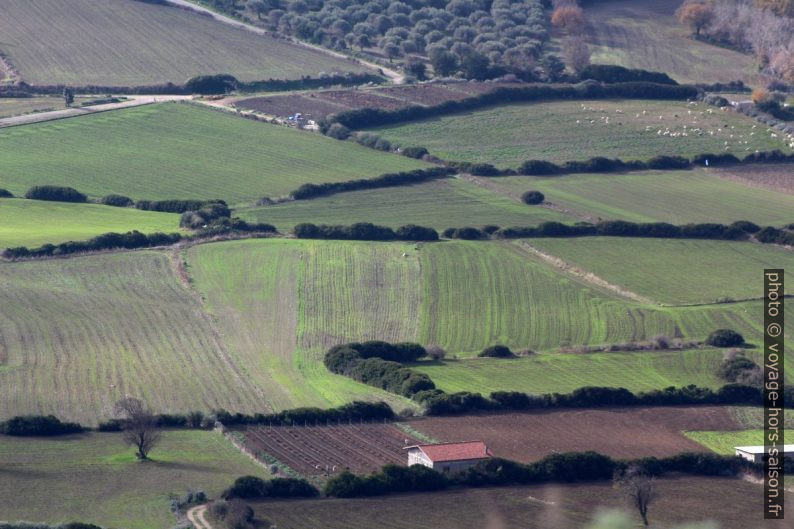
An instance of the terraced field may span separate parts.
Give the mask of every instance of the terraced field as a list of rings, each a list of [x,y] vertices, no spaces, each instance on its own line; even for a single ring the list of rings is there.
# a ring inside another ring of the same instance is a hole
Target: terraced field
[[[680,387],[691,384],[715,388],[725,383],[714,375],[723,357],[723,353],[718,350],[703,350],[638,352],[616,352],[579,354],[557,353],[539,353],[531,357],[512,359],[490,359],[482,358],[416,363],[414,367],[430,376],[437,386],[447,392],[470,391],[486,394],[496,390],[519,391],[532,394],[551,393],[566,393],[585,386],[622,387],[634,392],[645,391],[672,386]]]
[[[316,183],[377,176],[382,173],[426,167],[424,163],[401,156],[383,153],[357,145],[283,127],[256,122],[189,104],[170,103],[144,106],[0,130],[0,163],[5,167],[0,185],[19,195],[33,185],[48,184],[69,185],[91,196],[119,193],[136,199],[221,198],[232,204],[243,202],[251,204],[261,197],[283,195],[307,182]]]
[[[179,216],[175,214],[145,211],[129,208],[119,208],[101,205],[38,201],[15,198],[13,199],[0,199],[0,249],[16,246],[37,246],[47,243],[58,243],[73,240],[84,240],[99,234],[112,231],[125,232],[135,229],[144,233],[179,231]]]
[[[170,511],[170,495],[182,496],[189,490],[202,490],[215,497],[241,475],[261,475],[263,470],[240,452],[217,431],[165,431],[161,444],[151,452],[151,461],[137,462],[132,448],[124,445],[119,433],[95,433],[55,438],[17,438],[0,435],[0,459],[3,463],[0,473],[0,512],[6,520],[35,520],[39,522],[61,523],[65,520],[78,520],[108,527],[122,527],[132,529],[147,529],[173,526],[175,518]]]
[[[126,395],[140,397],[157,410],[164,412],[206,411],[220,407],[254,411],[263,410],[256,389],[229,361],[219,337],[194,296],[177,279],[165,254],[145,251],[109,254],[34,262],[4,263],[0,265],[0,355],[0,418],[21,414],[48,413],[90,425],[109,417],[114,402]]]
[[[720,299],[739,299],[760,298],[763,294],[763,269],[768,268],[794,269],[794,253],[774,246],[748,242],[600,237],[572,239],[534,239],[523,242],[559,258],[581,270],[591,272],[613,284],[666,304],[682,304],[711,303]],[[793,286],[786,292],[794,292]],[[674,275],[669,270],[677,270]]]
[[[636,0],[629,2],[618,0],[609,0],[585,5],[586,29],[585,38],[591,49],[593,63],[604,64],[617,64],[625,67],[664,72],[680,82],[689,83],[712,83],[717,81],[726,82],[742,79],[746,82],[754,80],[757,70],[752,56],[739,53],[729,49],[704,43],[691,38],[689,29],[675,21],[674,12],[682,4],[677,0]]]
[[[488,180],[487,184],[492,189],[517,197],[527,190],[536,189],[544,193],[547,201],[561,206],[590,220],[607,219],[619,219],[641,222],[663,221],[678,224],[693,222],[717,222],[728,223],[738,220],[748,220],[763,225],[783,225],[791,222],[794,209],[794,195],[745,185],[735,181],[727,181],[709,170],[688,171],[649,171],[620,174],[599,174],[568,175],[551,178],[516,176]],[[735,170],[753,174],[753,166]]]
[[[243,80],[256,80],[274,78],[299,78],[304,75],[315,76],[320,72],[361,70],[356,63],[335,58],[327,54],[227,25],[184,9],[131,0],[72,0],[67,3],[57,0],[4,0],[0,31],[4,36],[0,50],[8,55],[24,81],[33,84],[53,84],[125,86],[182,82],[195,75],[229,73]]]
[[[543,159],[558,162],[602,156],[627,160],[645,160],[657,155],[677,155],[689,157],[706,152],[728,152],[743,156],[756,150],[783,149],[786,153],[791,151],[781,137],[774,137],[753,119],[738,113],[720,110],[702,103],[649,100],[611,100],[581,101],[577,100],[503,105],[478,110],[371,129],[387,139],[403,146],[424,146],[434,155],[444,159],[490,163],[502,167],[516,167],[528,159]]]
[[[532,225],[548,221],[573,222],[573,218],[546,208],[526,206],[513,197],[509,198],[460,179],[446,179],[417,185],[350,192],[304,201],[293,201],[270,206],[246,208],[235,211],[240,217],[250,220],[271,223],[280,230],[289,231],[298,223],[305,222],[332,224],[351,224],[357,222],[372,222],[382,225],[397,227],[410,223],[434,227],[440,231],[450,227],[493,225],[503,226]]]

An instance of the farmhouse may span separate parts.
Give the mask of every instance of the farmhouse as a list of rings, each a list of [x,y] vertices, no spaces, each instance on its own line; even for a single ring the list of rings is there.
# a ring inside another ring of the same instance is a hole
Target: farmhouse
[[[483,441],[470,441],[465,442],[418,445],[404,447],[408,452],[408,466],[419,464],[443,472],[458,472],[473,466],[480,461],[490,458],[492,454]]]
[[[735,455],[753,463],[763,463],[766,452],[765,448],[762,444],[757,446],[745,446],[735,447]],[[788,444],[783,446],[783,456],[786,458],[794,458],[794,445]]]

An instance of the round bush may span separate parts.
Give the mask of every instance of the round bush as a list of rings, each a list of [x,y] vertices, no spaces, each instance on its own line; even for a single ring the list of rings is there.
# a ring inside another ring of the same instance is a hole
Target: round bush
[[[742,335],[735,331],[730,329],[718,329],[710,334],[706,340],[705,344],[717,347],[734,347],[742,345],[746,342],[745,341]]]
[[[86,196],[73,188],[67,187],[48,185],[31,187],[25,194],[25,198],[29,199],[51,201],[74,202],[86,202],[87,198]]]
[[[351,132],[348,128],[343,125],[339,123],[333,123],[329,128],[326,133],[326,135],[335,139],[342,140],[346,140],[350,136]]]
[[[485,349],[478,354],[479,357],[509,358],[511,358],[515,356],[513,352],[506,346],[502,345],[495,345]]]
[[[524,203],[531,205],[540,204],[545,200],[545,196],[542,192],[531,190],[533,191],[528,191],[523,194],[521,198]]]
[[[13,194],[9,191],[5,189],[0,188],[0,198],[13,198]]]
[[[132,206],[134,202],[131,198],[121,195],[115,194],[111,194],[105,196],[100,199],[100,203],[106,205],[118,207],[128,207]]]

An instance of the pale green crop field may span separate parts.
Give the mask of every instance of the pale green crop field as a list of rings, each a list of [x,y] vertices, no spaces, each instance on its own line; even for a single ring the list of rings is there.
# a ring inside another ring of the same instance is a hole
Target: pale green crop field
[[[553,393],[566,393],[585,386],[622,387],[634,392],[646,391],[673,386],[679,387],[693,384],[703,387],[717,388],[723,384],[714,374],[723,356],[722,351],[711,349],[681,351],[617,352],[576,354],[572,353],[539,353],[533,356],[510,359],[479,358],[416,363],[414,367],[430,376],[438,388],[448,392],[470,391],[485,394],[498,390],[523,392],[532,394]]]
[[[706,222],[730,223],[737,220],[748,220],[763,225],[782,225],[794,222],[794,195],[746,185],[738,182],[725,180],[710,171],[701,169],[688,171],[648,171],[629,173],[567,175],[549,178],[522,176],[514,176],[488,180],[490,187],[516,197],[533,188],[545,194],[546,200],[587,217],[591,220],[618,219],[639,222],[669,222],[675,224]],[[752,172],[753,168],[749,166],[740,170]]]
[[[546,208],[526,205],[515,198],[504,196],[461,179],[445,179],[414,185],[349,192],[308,200],[286,202],[269,206],[236,209],[236,214],[245,219],[274,224],[279,230],[289,231],[298,223],[305,222],[346,225],[358,222],[371,222],[396,228],[409,223],[432,227],[441,230],[452,227],[495,225],[500,226],[533,225],[549,221],[571,223],[573,219],[563,214]]]
[[[50,184],[71,186],[90,196],[97,197],[112,193],[127,195],[134,199],[225,199],[231,204],[253,203],[260,197],[285,195],[303,184],[373,177],[384,173],[427,167],[423,162],[285,127],[257,122],[188,104],[171,103],[150,105],[4,129],[0,131],[0,163],[3,167],[0,186],[20,196],[32,185]]]
[[[120,86],[150,85],[169,82],[182,83],[191,77],[204,74],[231,74],[242,80],[298,78],[305,75],[316,77],[319,72],[362,70],[357,64],[333,57],[327,54],[234,27],[184,9],[127,0],[4,0],[0,31],[4,36],[0,49],[9,56],[23,80],[31,84],[54,84]]]
[[[727,298],[734,300],[754,298],[759,299],[763,296],[764,269],[780,268],[794,270],[794,253],[772,245],[748,242],[608,237],[585,237],[573,239],[529,239],[525,242],[582,270],[593,273],[609,282],[656,301],[667,304],[685,304],[708,303]],[[788,292],[794,292],[794,287],[789,287]]]
[[[709,449],[721,455],[734,455],[736,446],[750,446],[763,444],[763,430],[743,430],[739,431],[688,431],[683,433],[689,438],[699,443]]]
[[[83,204],[30,200],[16,198],[12,199],[0,199],[0,248],[19,246],[39,246],[46,243],[56,244],[67,241],[84,240],[106,232],[124,232],[135,230],[145,233],[160,232],[170,233],[179,231],[179,215],[174,214],[139,210],[132,208],[121,208],[95,204]]]
[[[443,159],[491,163],[498,166],[515,168],[527,159],[541,159],[556,162],[585,159],[598,156],[628,160],[645,160],[658,155],[676,155],[690,158],[701,153],[731,153],[742,156],[758,150],[791,150],[780,137],[775,138],[753,119],[735,112],[721,110],[702,103],[650,100],[576,100],[501,105],[488,108],[371,129],[391,141],[404,146],[424,146],[432,154]]]
[[[3,463],[0,482],[0,519],[56,523],[77,521],[97,524],[109,528],[144,529],[171,527],[177,522],[170,510],[170,495],[182,496],[189,490],[202,490],[215,498],[240,475],[262,475],[264,471],[216,431],[182,431],[165,431],[161,443],[150,453],[151,461],[141,462],[136,460],[133,448],[124,445],[119,433],[93,433],[51,438],[18,438],[0,435],[0,459]]]

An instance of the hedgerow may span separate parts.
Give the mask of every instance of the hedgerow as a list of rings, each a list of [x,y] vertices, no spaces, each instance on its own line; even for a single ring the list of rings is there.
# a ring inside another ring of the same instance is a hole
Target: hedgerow
[[[369,223],[358,223],[348,226],[317,225],[309,223],[300,223],[293,228],[293,233],[297,238],[306,239],[326,239],[384,241],[400,240],[419,241],[431,241],[438,240],[438,233],[432,228],[413,225],[407,225],[400,227],[396,231],[389,227],[380,226]]]
[[[166,234],[162,233],[144,234],[135,230],[127,233],[117,233],[111,232],[100,235],[85,241],[69,241],[57,245],[51,244],[46,244],[36,248],[18,247],[8,248],[3,251],[2,256],[7,259],[18,259],[22,258],[55,256],[94,251],[113,249],[131,249],[174,244],[182,240],[183,236],[177,233]]]
[[[312,485],[304,479],[286,478],[277,478],[266,480],[253,476],[243,476],[236,479],[233,485],[221,494],[223,498],[228,500],[233,498],[252,499],[301,497],[314,497],[319,495],[319,491]]]
[[[301,200],[343,192],[414,184],[436,179],[449,177],[456,172],[453,168],[440,167],[425,169],[419,169],[405,172],[393,173],[387,173],[371,179],[360,179],[347,181],[318,184],[304,184],[289,194],[293,199]]]
[[[82,203],[87,201],[87,196],[75,189],[70,187],[50,185],[32,186],[25,194],[25,198],[34,200],[53,201]]]
[[[43,415],[30,415],[26,416],[16,416],[0,423],[0,433],[13,436],[54,436],[78,433],[84,432],[85,428],[76,423],[61,421],[53,415],[41,416]]]

